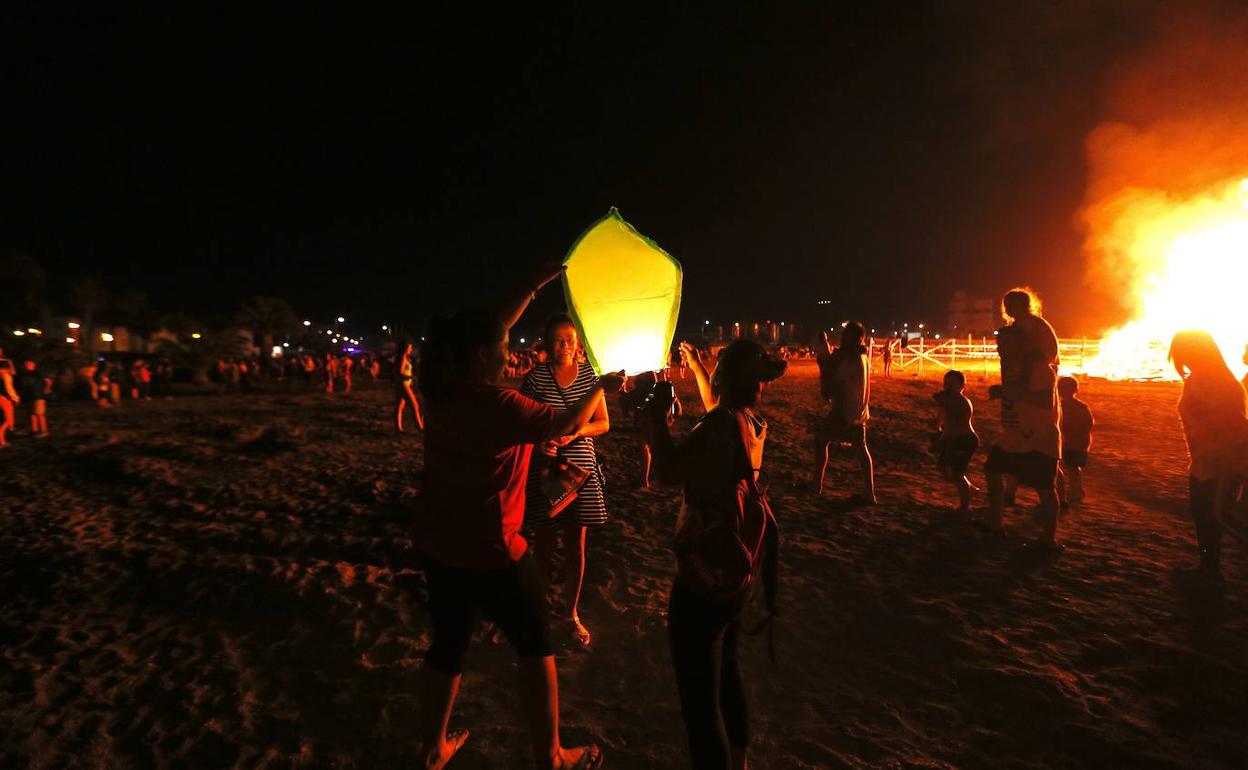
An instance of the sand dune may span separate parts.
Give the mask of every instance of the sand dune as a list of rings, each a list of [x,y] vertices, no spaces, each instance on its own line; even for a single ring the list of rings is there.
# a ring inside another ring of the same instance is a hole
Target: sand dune
[[[53,438],[39,443],[20,436],[0,456],[0,581],[0,768],[398,768],[414,757],[415,679],[429,636],[421,575],[414,567],[408,529],[420,496],[420,438],[389,433],[387,388],[344,396],[272,394],[233,398],[191,397],[98,410],[86,405],[52,406]],[[810,422],[819,408],[813,365],[798,365],[767,393],[769,486],[783,529],[783,617],[777,632],[779,663],[772,667],[758,638],[744,642],[754,727],[753,766],[762,770],[845,767],[1239,767],[1248,753],[1248,634],[1243,553],[1229,547],[1225,591],[1187,582],[1171,571],[1193,557],[1193,531],[1186,518],[1185,458],[1172,384],[1085,384],[1084,391],[1099,420],[1086,504],[1063,518],[1061,535],[1070,548],[1058,558],[1032,557],[1019,543],[1038,530],[1024,496],[1009,517],[1009,540],[980,536],[952,513],[955,493],[937,479],[925,439],[934,381],[876,379],[873,437],[882,505],[863,511],[844,507],[855,472],[848,456],[833,460],[833,491],[818,499],[805,489]],[[582,615],[595,636],[592,652],[573,650],[567,627],[558,622],[565,739],[601,741],[611,768],[684,767],[683,733],[670,674],[664,619],[677,491],[638,490],[638,436],[614,404],[615,430],[602,441],[612,521],[591,536],[588,584]],[[514,706],[510,649],[481,637],[472,649],[454,724],[474,731],[455,768],[526,768],[529,749]],[[986,440],[997,427],[979,376],[970,385]],[[695,403],[691,381],[677,382],[688,404]]]

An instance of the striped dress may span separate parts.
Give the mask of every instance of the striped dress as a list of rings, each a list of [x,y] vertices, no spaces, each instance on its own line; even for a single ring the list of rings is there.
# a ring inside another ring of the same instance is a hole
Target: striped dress
[[[607,518],[603,489],[603,477],[597,462],[594,439],[590,437],[582,437],[558,449],[559,456],[591,472],[576,499],[553,520],[548,516],[549,504],[540,488],[540,473],[544,465],[535,449],[526,485],[526,528],[537,529],[557,525],[578,524],[582,526],[596,526],[604,524]],[[598,381],[589,363],[583,361],[578,364],[578,372],[572,384],[561,391],[548,365],[538,365],[527,374],[522,384],[521,393],[539,402],[549,405],[558,413],[566,412],[568,406],[574,405],[593,389]]]

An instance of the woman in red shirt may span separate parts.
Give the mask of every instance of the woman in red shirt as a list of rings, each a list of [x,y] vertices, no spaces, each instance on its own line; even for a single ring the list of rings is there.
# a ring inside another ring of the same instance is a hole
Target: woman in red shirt
[[[546,272],[500,314],[470,311],[434,321],[421,357],[419,386],[426,399],[424,506],[417,522],[416,541],[425,561],[434,634],[422,674],[422,734],[426,768],[442,769],[467,738],[467,731],[446,732],[461,678],[462,664],[478,614],[483,615],[500,629],[519,654],[521,702],[533,741],[538,769],[597,768],[602,759],[599,747],[562,748],[559,738],[557,676],[551,645],[544,581],[520,531],[524,516],[525,483],[533,444],[576,433],[591,417],[606,392],[619,391],[623,377],[609,374],[562,414],[499,383],[508,359],[509,331],[539,289],[562,274],[562,267]]]

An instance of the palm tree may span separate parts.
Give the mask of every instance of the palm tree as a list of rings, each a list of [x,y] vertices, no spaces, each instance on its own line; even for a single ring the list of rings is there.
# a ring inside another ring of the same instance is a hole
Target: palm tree
[[[158,317],[150,306],[145,292],[128,290],[115,295],[109,307],[119,324],[124,326],[139,339],[142,348],[146,351],[148,340],[159,329]]]
[[[253,339],[261,341],[260,347],[265,355],[272,350],[275,335],[293,332],[301,325],[294,308],[285,299],[261,296],[256,296],[249,299],[236,314],[235,321],[238,327],[252,331]]]

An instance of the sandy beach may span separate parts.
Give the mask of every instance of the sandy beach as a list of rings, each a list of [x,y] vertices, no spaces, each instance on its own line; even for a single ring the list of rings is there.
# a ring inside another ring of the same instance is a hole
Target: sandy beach
[[[52,404],[46,442],[18,435],[0,455],[0,582],[0,768],[397,768],[413,766],[416,677],[429,638],[422,574],[415,568],[409,526],[420,504],[422,440],[390,428],[390,389],[382,385],[344,396],[271,392],[239,397],[188,396],[101,410],[86,404]],[[1242,548],[1227,544],[1224,590],[1174,574],[1195,559],[1193,529],[1186,516],[1186,454],[1177,417],[1177,384],[1087,382],[1082,393],[1098,420],[1085,504],[1062,517],[1063,555],[1045,558],[1020,547],[1037,529],[1026,493],[1008,514],[1006,540],[980,534],[955,515],[955,491],[938,478],[926,444],[935,379],[874,378],[872,432],[880,505],[851,511],[840,502],[855,490],[856,469],[848,454],[834,458],[823,498],[808,491],[810,423],[821,409],[814,365],[801,362],[769,390],[761,410],[771,423],[765,464],[782,533],[782,608],[774,667],[760,638],[743,641],[753,732],[752,767],[762,770],[810,768],[1240,767],[1248,753],[1248,573]],[[680,491],[639,489],[639,436],[613,401],[613,431],[601,441],[611,521],[591,536],[583,619],[595,636],[590,652],[574,648],[567,625],[556,620],[565,742],[598,741],[615,770],[684,767],[684,738],[668,656],[664,614],[673,565],[669,547]],[[528,741],[515,708],[511,650],[480,635],[473,647],[452,726],[473,730],[455,769],[530,768]],[[985,380],[975,373],[968,384],[985,444],[998,431]],[[699,414],[691,378],[676,384],[689,409],[682,430]],[[982,486],[982,452],[973,464],[972,482]]]

